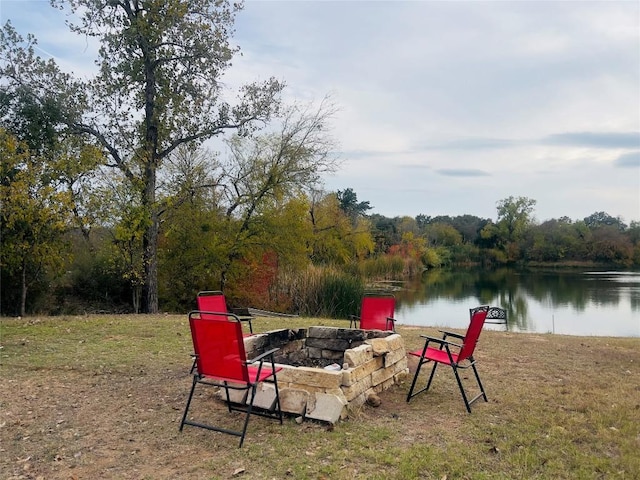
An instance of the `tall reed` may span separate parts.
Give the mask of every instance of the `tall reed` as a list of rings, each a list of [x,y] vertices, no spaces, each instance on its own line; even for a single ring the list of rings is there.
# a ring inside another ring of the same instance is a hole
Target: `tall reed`
[[[347,318],[351,314],[356,314],[360,301],[365,289],[362,277],[332,267],[311,265],[306,270],[299,272],[288,271],[280,273],[270,290],[270,298],[283,310],[305,316],[329,317],[334,318]]]
[[[373,258],[369,258],[359,263],[358,264],[358,269],[361,276],[370,279],[397,279],[402,277],[404,269],[404,262],[403,258],[397,255],[383,255]]]
[[[415,277],[422,273],[423,269],[422,263],[415,258],[398,255],[384,255],[374,258],[370,258],[360,262],[356,266],[356,270],[360,276],[368,280],[402,280]]]

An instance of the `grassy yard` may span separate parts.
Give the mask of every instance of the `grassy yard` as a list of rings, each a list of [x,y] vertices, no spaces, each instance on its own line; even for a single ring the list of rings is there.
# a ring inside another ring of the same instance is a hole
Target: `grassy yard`
[[[431,390],[405,403],[410,380],[381,394],[382,405],[376,408],[365,406],[334,427],[307,421],[299,424],[290,416],[283,425],[258,417],[252,417],[243,449],[237,449],[237,438],[192,427],[177,431],[191,382],[189,374],[191,343],[186,316],[97,316],[0,320],[0,478],[5,479],[197,479],[462,479],[640,479],[640,338],[597,338],[484,331],[475,355],[490,402],[475,402],[472,415],[467,414],[450,369],[440,368]],[[317,319],[256,319],[255,331],[315,325],[346,326],[344,321]],[[436,334],[435,329],[398,326],[408,349],[421,347],[420,333]],[[200,400],[210,403],[212,421],[238,420],[206,392]],[[410,359],[411,374],[416,362]]]

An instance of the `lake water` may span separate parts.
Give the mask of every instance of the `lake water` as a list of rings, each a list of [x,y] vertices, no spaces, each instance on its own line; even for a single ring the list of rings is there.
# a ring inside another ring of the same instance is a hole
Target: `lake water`
[[[482,304],[499,306],[507,310],[507,330],[518,332],[553,333],[566,335],[640,337],[640,272],[602,271],[533,271],[522,272],[506,269],[490,271],[428,271],[418,284],[407,285],[395,294],[397,302],[396,315],[399,324],[436,327],[466,328],[469,320],[469,309]],[[487,325],[486,328],[505,329],[505,325]]]

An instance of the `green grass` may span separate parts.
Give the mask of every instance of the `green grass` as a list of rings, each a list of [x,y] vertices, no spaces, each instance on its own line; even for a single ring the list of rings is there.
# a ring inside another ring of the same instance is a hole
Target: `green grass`
[[[235,437],[188,427],[178,433],[179,422],[188,392],[191,343],[186,316],[145,316],[140,315],[5,319],[0,322],[0,478],[137,478],[366,479],[640,479],[640,339],[561,336],[484,331],[475,355],[490,402],[476,402],[470,415],[466,413],[451,372],[440,368],[431,390],[405,403],[408,381],[383,393],[380,408],[364,407],[334,427],[308,421],[300,424],[288,417],[283,425],[257,417],[251,420],[244,448],[238,449]],[[345,320],[298,318],[259,318],[253,323],[256,331],[316,325],[349,326]],[[206,392],[198,397],[214,421],[233,422],[239,418],[230,414]],[[421,347],[420,333],[437,333],[431,328],[397,327],[409,349]]]

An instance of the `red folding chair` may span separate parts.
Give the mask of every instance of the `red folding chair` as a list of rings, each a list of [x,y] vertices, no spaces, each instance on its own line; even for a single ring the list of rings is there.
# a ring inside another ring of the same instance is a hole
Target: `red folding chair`
[[[197,294],[197,304],[198,310],[205,319],[209,312],[218,313],[230,313],[227,307],[225,297],[222,291],[202,291]],[[248,315],[237,315],[237,318],[242,322],[248,323],[249,329],[249,333],[242,333],[246,337],[253,335],[252,322],[254,316]],[[195,355],[194,358],[190,372],[190,373],[194,373],[196,366]]]
[[[389,294],[383,295],[366,294],[362,299],[360,312],[360,316],[350,315],[350,327],[354,327],[366,330],[388,330],[395,331],[395,321],[394,317],[395,303],[395,297]]]
[[[248,314],[248,310],[242,308],[243,312],[247,312],[247,314],[238,314],[233,310],[230,311],[227,307],[225,296],[222,291],[202,291],[197,294],[197,309],[201,312],[223,312],[236,314],[240,321],[248,324],[249,329],[249,333],[245,333],[245,336],[253,335],[252,321],[254,317]]]
[[[276,374],[282,367],[275,368],[274,354],[278,349],[272,349],[253,359],[246,360],[241,323],[234,314],[203,312],[196,311],[189,313],[189,321],[196,359],[196,371],[193,376],[193,382],[180,426],[180,432],[186,424],[240,437],[239,447],[242,447],[246,433],[249,419],[252,414],[279,420],[281,425],[283,421]],[[246,413],[242,429],[234,430],[187,419],[188,414],[197,384],[219,387],[224,389],[229,412],[238,411]],[[258,408],[254,406],[258,383],[266,381],[273,383],[275,395],[273,402],[269,408]],[[244,403],[233,403],[230,397],[230,390],[246,391]]]
[[[473,354],[485,321],[489,309],[488,305],[471,309],[471,320],[465,335],[442,331],[444,337],[438,338],[422,335],[420,336],[426,339],[423,349],[409,352],[409,354],[419,357],[418,365],[407,398],[407,403],[412,398],[420,393],[429,389],[435,374],[437,366],[442,363],[451,366],[467,410],[471,414],[471,404],[480,398],[484,398],[485,402],[488,401],[476,367],[476,363]],[[467,396],[458,369],[472,368],[475,378],[481,392],[469,401]],[[425,387],[415,392],[414,391],[422,366],[429,361],[433,362],[433,367],[427,383]],[[462,343],[452,342],[446,338],[453,337]],[[437,349],[429,344],[438,344]]]

